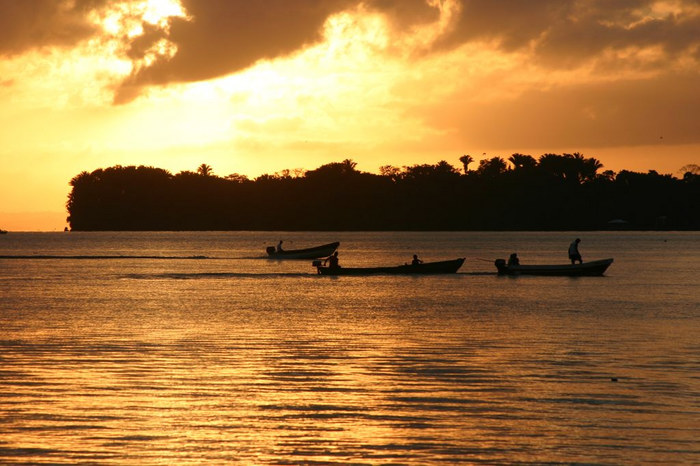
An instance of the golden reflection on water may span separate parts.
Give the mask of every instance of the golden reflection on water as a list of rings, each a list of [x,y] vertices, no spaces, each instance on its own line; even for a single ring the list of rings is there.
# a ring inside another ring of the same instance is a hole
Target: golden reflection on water
[[[14,373],[3,369],[4,411],[15,416],[4,421],[3,445],[13,445],[23,462],[58,457],[72,461],[129,462],[130,455],[140,463],[219,461],[275,462],[282,458],[290,461],[351,462],[458,461],[462,458],[533,461],[546,450],[549,458],[566,458],[565,447],[573,437],[589,439],[576,456],[587,459],[586,448],[610,448],[610,442],[650,448],[623,428],[659,429],[658,413],[668,409],[663,400],[640,397],[644,381],[634,381],[636,368],[625,368],[621,383],[612,383],[609,372],[589,360],[598,352],[606,361],[609,352],[581,341],[576,349],[561,346],[548,332],[562,329],[539,322],[540,335],[529,333],[537,328],[515,329],[490,341],[472,337],[473,324],[397,330],[392,316],[384,321],[376,319],[362,331],[339,319],[321,335],[306,323],[296,327],[273,318],[269,327],[242,328],[232,323],[222,329],[188,327],[179,332],[171,327],[160,335],[152,334],[152,324],[144,325],[128,339],[103,338],[97,329],[87,329],[83,335],[34,335],[34,345],[5,343],[4,366],[16,368]],[[665,427],[664,433],[687,443],[689,433]],[[529,342],[532,351],[523,352],[514,342]]]
[[[329,463],[392,464],[548,462],[614,464],[631,462],[697,463],[700,457],[698,446],[698,322],[687,272],[673,283],[639,294],[650,279],[631,283],[623,261],[615,262],[619,274],[594,280],[506,279],[484,274],[399,279],[375,278],[330,279],[303,274],[304,264],[272,264],[247,261],[148,262],[128,260],[120,262],[71,261],[8,263],[10,281],[0,281],[5,298],[0,306],[0,463],[202,464],[240,463],[267,464]]]

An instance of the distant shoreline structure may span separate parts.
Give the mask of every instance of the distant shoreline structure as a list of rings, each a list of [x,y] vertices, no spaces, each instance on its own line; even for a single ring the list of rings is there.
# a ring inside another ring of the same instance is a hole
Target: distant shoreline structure
[[[691,166],[681,179],[651,171],[647,173],[599,171],[603,166],[598,160],[577,154],[545,154],[538,159],[517,153],[507,160],[497,157],[480,161],[478,169],[470,170],[471,156],[462,156],[462,171],[445,162],[402,167],[382,166],[379,175],[358,171],[351,159],[329,164],[310,171],[285,171],[251,180],[242,175],[216,176],[205,163],[195,172],[185,171],[174,175],[164,169],[142,166],[118,166],[81,173],[70,181],[72,188],[67,202],[68,222],[72,231],[517,231],[700,230],[700,167]]]

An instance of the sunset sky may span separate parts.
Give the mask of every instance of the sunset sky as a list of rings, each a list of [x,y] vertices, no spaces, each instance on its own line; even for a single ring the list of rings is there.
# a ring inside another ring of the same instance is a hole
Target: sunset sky
[[[468,153],[477,160],[519,152],[532,155],[579,152],[602,161],[605,169],[655,170],[678,176],[683,165],[700,163],[700,1],[694,0],[103,0],[0,0],[0,228],[15,230],[61,230],[65,225],[65,206],[71,178],[81,172],[116,165],[149,165],[177,172],[208,164],[219,177],[237,173],[253,177],[286,169],[309,169],[350,157],[361,171],[375,172],[386,164],[401,166],[445,160],[460,168],[459,157]]]

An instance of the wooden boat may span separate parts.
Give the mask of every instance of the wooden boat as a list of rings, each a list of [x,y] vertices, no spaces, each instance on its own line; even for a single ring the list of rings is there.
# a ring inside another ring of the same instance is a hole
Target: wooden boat
[[[508,265],[504,259],[499,259],[494,262],[500,275],[532,275],[555,276],[601,276],[613,262],[612,258],[587,262],[580,264],[540,265]]]
[[[279,259],[316,259],[330,256],[339,246],[339,242],[331,243],[309,248],[302,249],[277,251],[273,245],[266,248],[267,253],[270,258]]]
[[[313,265],[317,268],[318,274],[325,275],[415,275],[442,274],[449,274],[456,273],[466,259],[460,258],[452,260],[436,262],[424,263],[417,265],[408,264],[388,267],[366,267],[360,268],[342,267],[332,268],[322,265],[320,261],[315,261]]]

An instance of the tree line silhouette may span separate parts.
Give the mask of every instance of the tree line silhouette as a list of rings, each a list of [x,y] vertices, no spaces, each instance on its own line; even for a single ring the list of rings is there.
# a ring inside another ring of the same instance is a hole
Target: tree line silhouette
[[[313,170],[287,170],[250,179],[243,175],[215,176],[210,165],[202,164],[196,172],[186,171],[175,174],[163,169],[145,166],[117,166],[78,174],[70,182],[72,188],[67,201],[68,221],[72,230],[465,230],[570,230],[620,228],[641,229],[698,229],[700,225],[700,166],[687,165],[681,178],[650,171],[646,173],[599,171],[604,167],[597,159],[576,154],[545,154],[536,159],[530,155],[514,154],[507,159],[496,157],[483,160],[472,171],[473,157],[465,155],[460,158],[461,170],[446,162],[399,167],[386,165],[376,174],[359,171],[350,159],[323,165]]]

